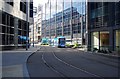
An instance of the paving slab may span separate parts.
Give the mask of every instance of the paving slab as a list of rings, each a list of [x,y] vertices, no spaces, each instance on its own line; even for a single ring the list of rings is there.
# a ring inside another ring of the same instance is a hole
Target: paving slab
[[[3,77],[23,77],[23,65],[19,64],[21,65],[17,65],[7,66],[3,67],[2,70],[3,71],[2,74]]]
[[[3,77],[21,77],[21,78],[25,77],[29,77],[29,76],[26,65],[27,58],[33,53],[37,51],[40,47],[38,46],[36,47],[32,47],[26,51],[26,49],[22,49],[12,50],[3,51],[0,53],[0,57],[2,60],[2,62],[0,62],[0,67],[1,67],[0,71],[2,71],[0,73],[0,75],[1,73],[0,78]]]

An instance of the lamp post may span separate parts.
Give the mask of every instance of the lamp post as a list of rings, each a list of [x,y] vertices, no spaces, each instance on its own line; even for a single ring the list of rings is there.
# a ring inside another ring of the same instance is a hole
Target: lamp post
[[[29,16],[28,17],[29,13],[28,10],[29,12],[28,7],[29,7],[28,4],[28,0],[26,0],[26,23],[27,21],[26,28],[26,50],[28,50],[28,18]]]
[[[34,16],[33,18],[33,48],[34,46]]]

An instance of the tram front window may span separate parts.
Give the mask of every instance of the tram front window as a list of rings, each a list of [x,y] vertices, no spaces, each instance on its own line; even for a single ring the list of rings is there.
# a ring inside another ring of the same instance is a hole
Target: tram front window
[[[60,38],[59,41],[60,44],[65,44],[65,38]]]

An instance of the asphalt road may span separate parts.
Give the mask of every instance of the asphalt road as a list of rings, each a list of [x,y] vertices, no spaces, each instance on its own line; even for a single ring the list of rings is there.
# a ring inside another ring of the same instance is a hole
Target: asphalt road
[[[114,79],[120,76],[118,74],[119,72],[119,65],[120,61],[118,59],[114,59],[107,57],[102,56],[95,54],[82,52],[75,49],[65,48],[58,48],[46,46],[47,47],[42,46],[40,50],[35,53],[28,59],[27,64],[28,71],[31,78],[34,77],[57,77],[66,78],[70,78],[70,79],[74,77],[81,78],[85,77],[88,78],[97,78],[99,79],[112,78]]]

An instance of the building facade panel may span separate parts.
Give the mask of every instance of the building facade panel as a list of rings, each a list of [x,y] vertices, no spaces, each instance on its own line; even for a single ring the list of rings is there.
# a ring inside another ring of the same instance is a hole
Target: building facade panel
[[[29,24],[31,24],[29,20],[27,22],[26,18],[27,14],[19,9],[21,8],[19,7],[24,7],[20,5],[20,0],[15,1],[11,2],[5,2],[4,0],[0,0],[2,3],[2,5],[0,5],[1,9],[0,7],[1,14],[2,12],[1,16],[2,14],[1,20],[2,18],[2,23],[0,23],[0,24],[2,27],[2,33],[0,33],[1,36],[2,34],[2,44],[0,45],[2,48],[2,50],[8,49],[12,49],[20,47],[25,47],[26,45],[26,40],[29,36],[29,33],[27,36],[27,32],[28,32],[30,31],[26,29],[28,28],[29,30]],[[33,18],[28,16],[30,20],[31,19]],[[28,5],[28,11],[30,7]],[[28,27],[26,27],[26,26],[28,22]],[[25,7],[23,8],[26,8],[26,4]]]
[[[117,40],[119,39],[118,36],[119,31],[120,27],[120,23],[119,25],[120,22],[118,18],[119,18],[119,15],[118,15],[120,11],[120,9],[118,9],[118,7],[120,8],[120,2],[88,2],[88,7],[87,5],[88,9],[88,32],[90,35],[89,34],[88,46],[90,47],[89,50],[93,50],[97,48],[100,51],[110,50],[111,51],[120,51],[120,45],[119,45]]]

